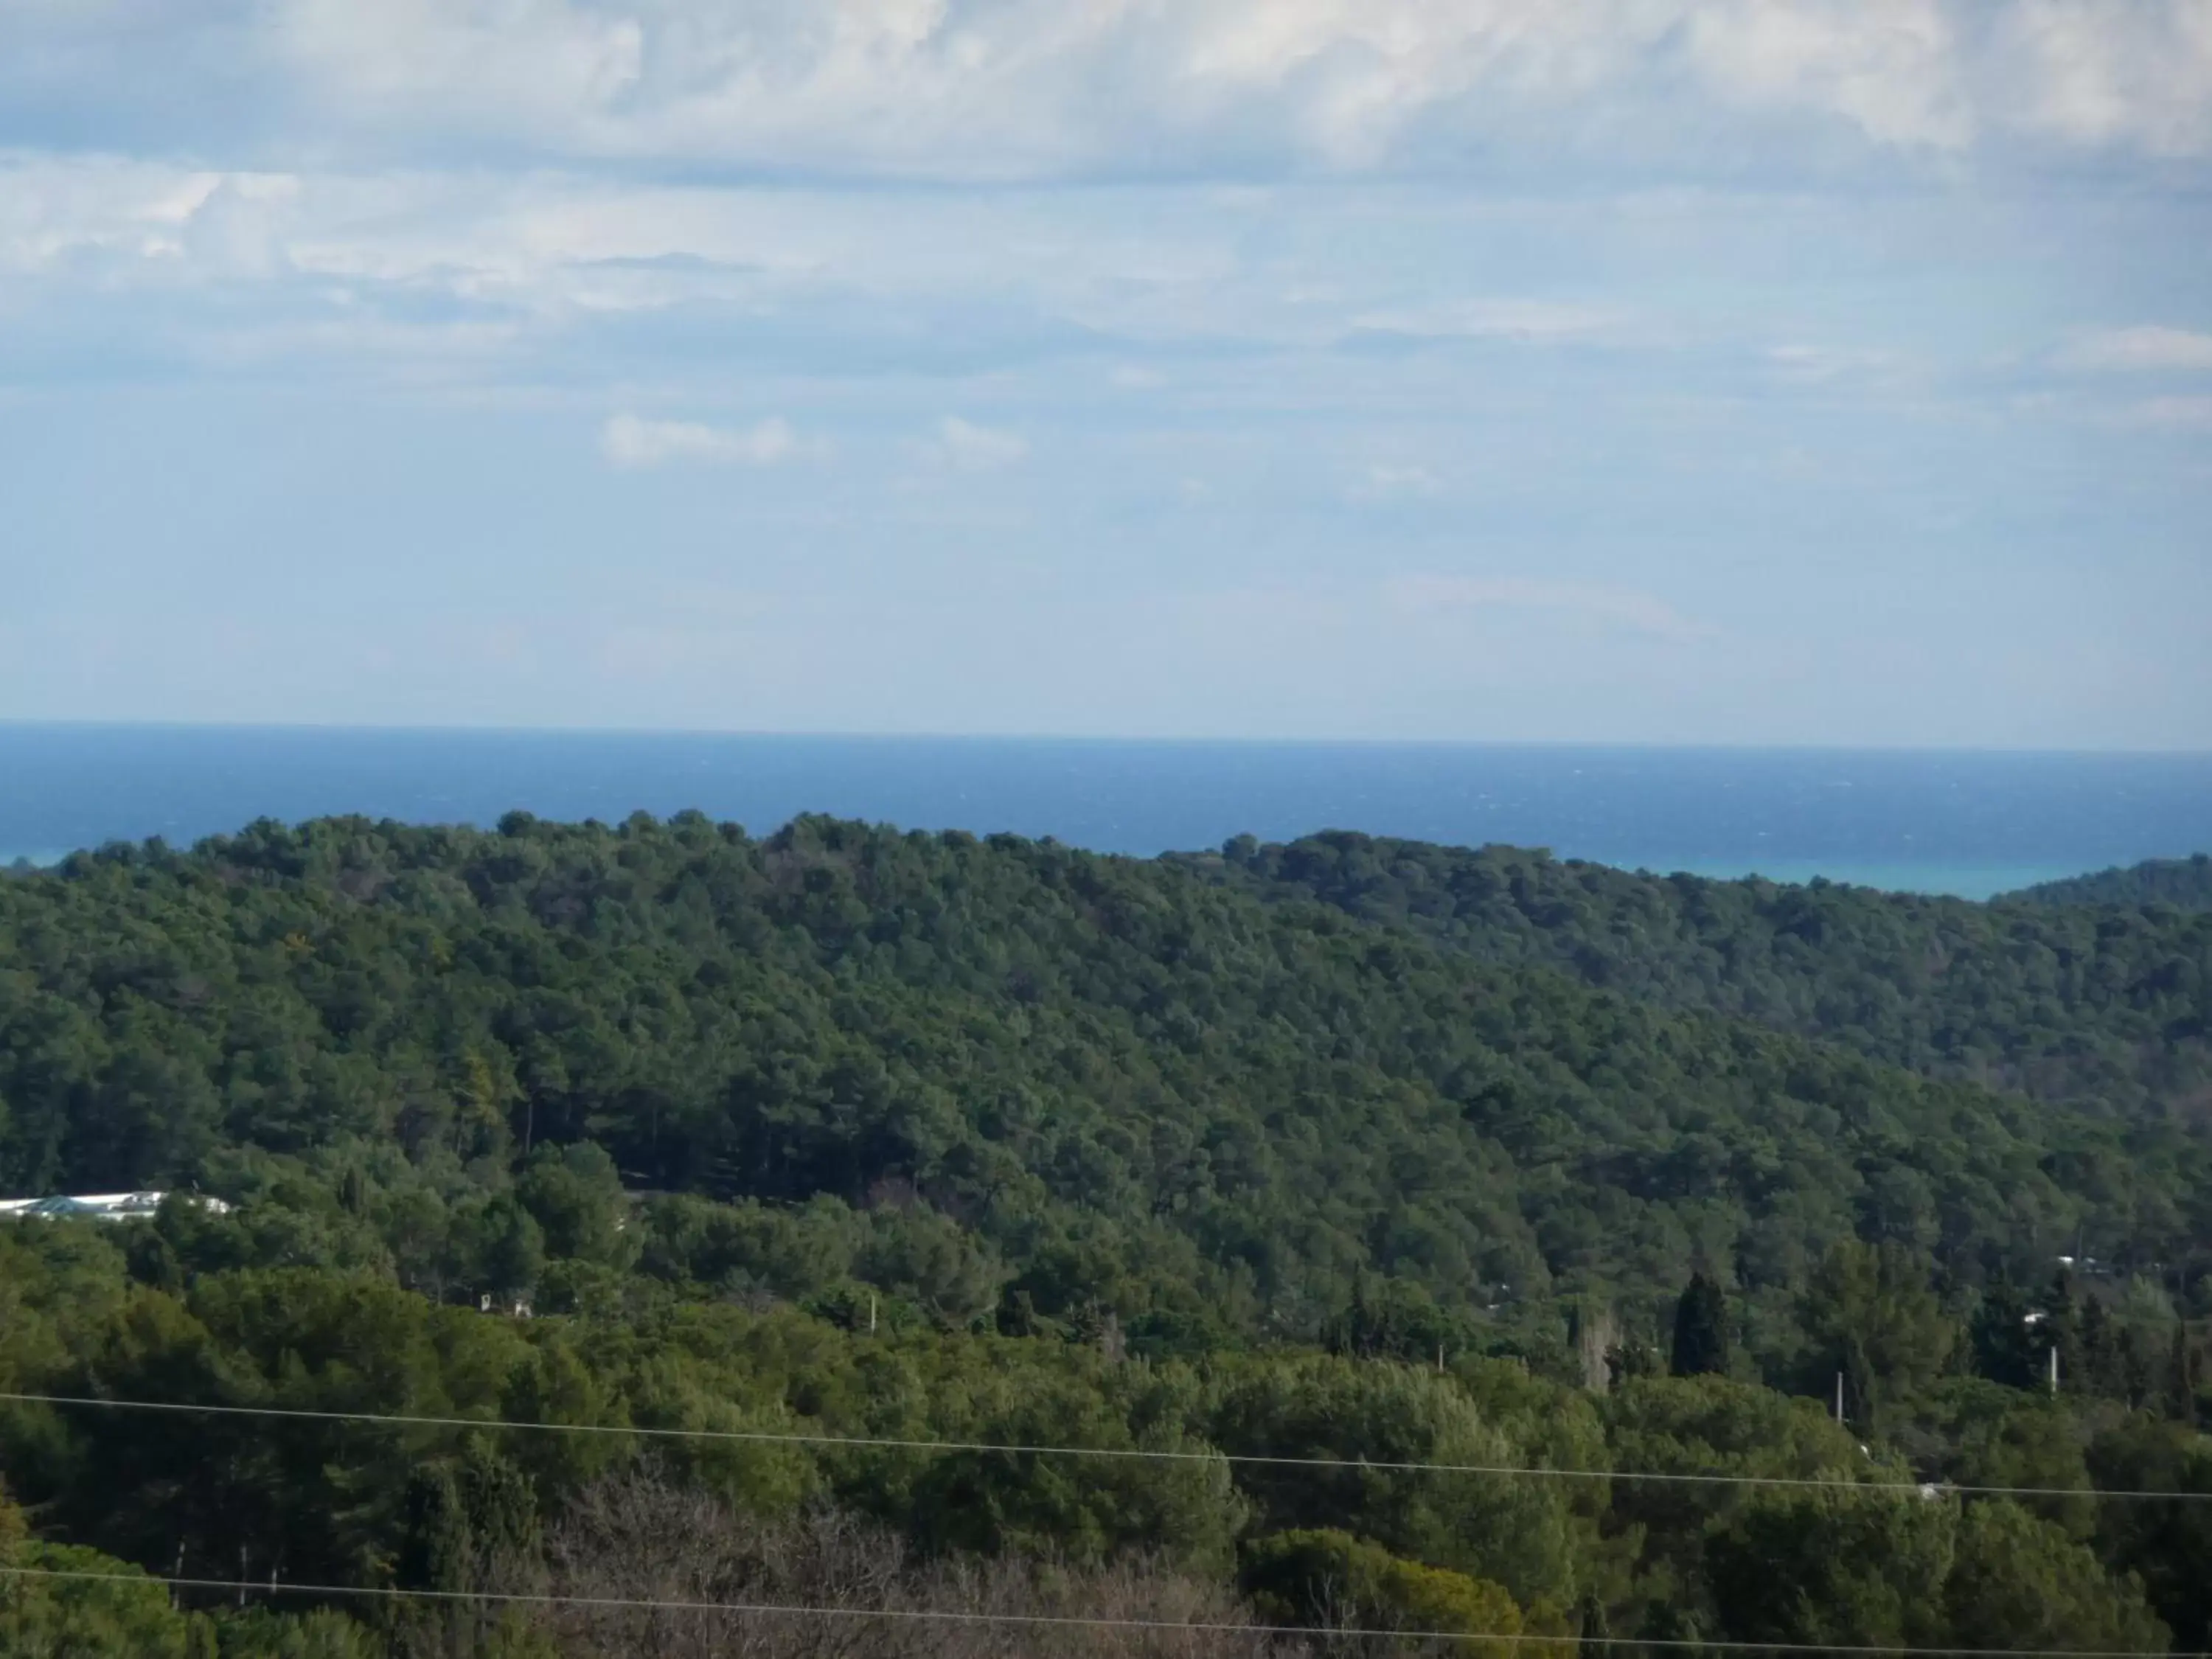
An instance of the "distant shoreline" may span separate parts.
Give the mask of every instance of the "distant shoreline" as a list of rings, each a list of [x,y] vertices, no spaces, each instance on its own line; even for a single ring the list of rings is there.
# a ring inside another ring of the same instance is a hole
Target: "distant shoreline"
[[[2212,847],[2212,756],[1628,747],[1594,745],[778,736],[489,730],[1,724],[0,862],[159,836],[180,848],[265,817],[289,823],[334,815],[489,827],[513,809],[554,821],[617,823],[639,810],[663,817],[692,808],[763,835],[807,812],[928,830],[1007,833],[1135,858],[1213,848],[1240,834],[1279,842],[1333,829],[1445,846],[1548,848],[1557,857],[1718,879],[1811,880],[1973,898]]]
[[[1823,866],[1802,860],[1771,861],[1758,866],[1656,857],[1615,859],[1561,854],[1580,861],[1663,876],[1686,874],[1717,881],[1758,878],[1784,885],[1802,885],[1819,878],[1834,884],[1917,896],[1983,901],[1995,895],[2095,872],[2065,866],[1966,866],[1921,865]],[[68,851],[16,851],[0,848],[0,871],[26,860],[36,867],[51,867],[70,855]],[[1172,849],[1186,853],[1202,849]]]

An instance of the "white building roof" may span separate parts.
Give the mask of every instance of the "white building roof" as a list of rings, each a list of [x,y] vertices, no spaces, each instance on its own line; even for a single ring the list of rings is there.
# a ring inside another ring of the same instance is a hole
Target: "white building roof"
[[[0,1218],[26,1216],[56,1217],[84,1216],[105,1220],[152,1217],[169,1194],[163,1191],[145,1191],[0,1200]],[[190,1194],[191,1200],[216,1213],[226,1213],[231,1206],[221,1200]]]

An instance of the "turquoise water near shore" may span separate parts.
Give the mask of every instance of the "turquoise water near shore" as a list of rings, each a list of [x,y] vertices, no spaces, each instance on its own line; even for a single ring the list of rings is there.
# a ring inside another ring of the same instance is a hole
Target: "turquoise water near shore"
[[[764,834],[799,812],[817,811],[924,829],[1004,831],[1133,855],[1211,847],[1242,832],[1276,840],[1333,828],[1457,844],[1511,843],[1633,868],[1782,880],[1826,879],[1972,897],[2118,864],[2212,848],[2212,755],[2106,755],[1329,743],[1221,743],[987,738],[0,724],[0,863],[155,835],[180,846],[266,816],[288,821],[338,813],[489,825],[516,808],[550,818],[617,821],[639,809],[663,816],[690,807]]]
[[[1630,860],[1622,867],[1648,869],[1658,873],[1686,872],[1720,879],[1735,879],[1753,876],[1780,884],[1802,884],[1815,878],[1894,892],[1951,896],[1979,900],[2040,884],[2087,873],[2084,868],[2059,864],[1996,866],[1887,863],[1859,865],[1819,860],[1700,862],[1693,865],[1670,864],[1663,860]]]

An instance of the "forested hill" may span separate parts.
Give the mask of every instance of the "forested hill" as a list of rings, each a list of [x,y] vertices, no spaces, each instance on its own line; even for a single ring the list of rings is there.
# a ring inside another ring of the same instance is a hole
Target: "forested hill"
[[[2212,911],[2212,856],[2201,852],[2187,859],[2150,860],[2069,879],[2043,884],[2002,896],[2006,900],[2052,905],[2097,904],[2133,906],[2161,905],[2192,911]]]
[[[1546,967],[1663,1007],[1708,1011],[1844,1044],[1874,1059],[1930,1075],[1965,1078],[2093,1110],[2201,1121],[2212,1108],[2212,912],[2011,902],[1987,903],[1886,893],[1816,881],[1805,886],[1636,873],[1505,847],[1474,850],[1332,832],[1278,846],[1240,837],[1216,854],[1180,855],[1176,861],[1212,881],[1272,902],[1316,901],[1364,920],[1413,930],[1488,964]]]
[[[243,1182],[240,1147],[337,1164],[349,1146],[408,1151],[383,1177],[418,1201],[425,1262],[468,1194],[533,1142],[599,1142],[633,1187],[893,1212],[916,1197],[960,1236],[902,1232],[884,1249],[929,1255],[946,1304],[986,1310],[1006,1276],[1045,1316],[1117,1297],[1125,1316],[1312,1334],[1376,1270],[1462,1310],[1585,1285],[1670,1292],[1698,1260],[1728,1263],[1747,1290],[1790,1283],[1827,1243],[1853,1234],[1928,1249],[1972,1279],[2010,1261],[2039,1273],[2054,1248],[2079,1239],[2109,1261],[2176,1261],[2212,1233],[2204,1146],[2170,1126],[2112,1122],[1877,1064],[1849,1051],[1588,987],[1525,962],[1559,957],[1631,993],[1667,985],[1684,945],[1582,961],[1538,928],[1510,967],[1453,948],[1483,933],[1425,914],[1423,933],[1368,924],[1320,905],[1266,904],[1173,864],[1109,859],[1048,844],[802,820],[763,841],[695,815],[604,829],[507,819],[498,834],[343,820],[252,829],[188,853],[122,847],[0,883],[0,1176],[14,1192]],[[1534,883],[1613,891],[1607,875],[1485,855],[1470,866],[1546,917]],[[1821,950],[1820,916],[1863,915],[1853,895],[1814,893],[1771,953],[1786,963]],[[1868,1019],[1918,1029],[1903,993],[1887,990]],[[1680,890],[1689,916],[1731,890]]]
[[[2212,1149],[2186,1125],[1996,1091],[1638,992],[1701,957],[1657,923],[1600,990],[1569,951],[1471,952],[1446,912],[1395,926],[1305,899],[1258,854],[1204,867],[804,818],[764,840],[691,816],[569,828],[514,816],[493,833],[348,821],[258,826],[190,851],[119,847],[0,879],[0,1192],[177,1187],[148,1218],[0,1220],[0,1653],[586,1659],[648,1651],[1313,1655],[1340,1645],[1220,1634],[1249,1622],[1482,1633],[1455,1650],[1563,1657],[1626,1638],[1813,1650],[2144,1652],[2212,1650],[2212,1443],[2203,1316],[2212,1310]],[[1840,939],[1809,921],[1765,948],[1801,969]],[[698,1602],[840,1608],[836,1621],[708,1613]],[[1893,915],[1821,890],[1808,918]],[[1083,1620],[1190,1621],[1215,1630],[1133,1632]],[[1584,877],[1527,861],[1526,890]]]

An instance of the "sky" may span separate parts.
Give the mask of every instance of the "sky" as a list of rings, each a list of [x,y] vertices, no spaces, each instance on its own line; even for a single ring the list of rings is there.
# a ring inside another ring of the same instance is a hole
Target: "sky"
[[[2200,750],[2212,737],[2212,0],[0,0],[0,719]]]

